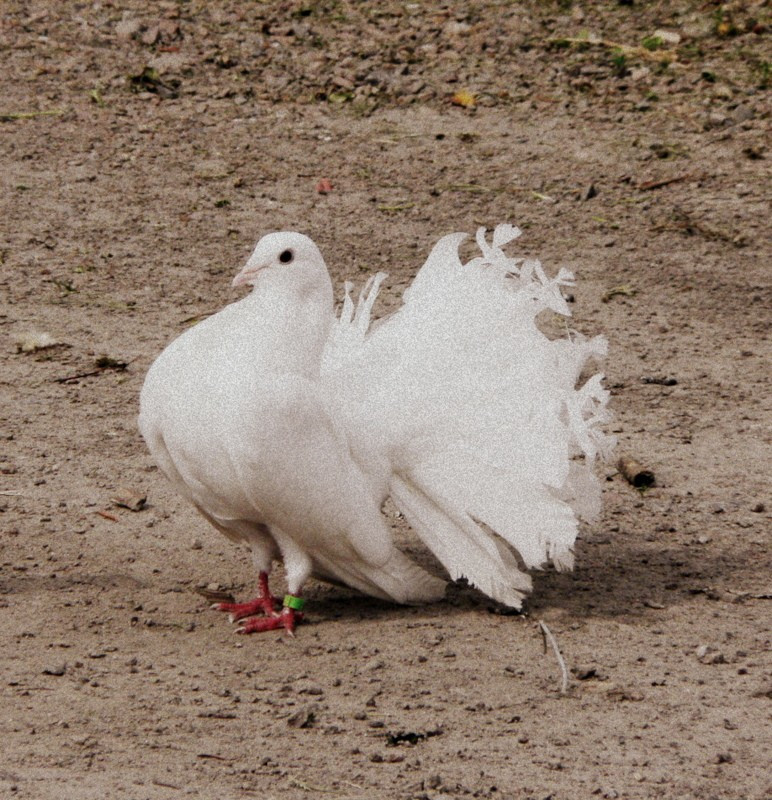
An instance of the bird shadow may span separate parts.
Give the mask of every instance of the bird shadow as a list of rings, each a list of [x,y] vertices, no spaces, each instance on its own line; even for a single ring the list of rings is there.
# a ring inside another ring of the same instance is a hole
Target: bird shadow
[[[532,571],[533,590],[519,611],[495,602],[463,581],[449,582],[444,599],[436,603],[407,607],[364,596],[346,588],[318,583],[312,587],[308,598],[313,600],[313,620],[384,619],[406,614],[423,618],[447,617],[481,610],[500,615],[543,614],[555,609],[580,620],[590,617],[645,619],[653,609],[665,609],[684,603],[700,593],[713,600],[732,590],[734,574],[748,570],[750,555],[734,545],[731,550],[715,550],[707,554],[704,548],[666,540],[637,542],[618,536],[599,536],[577,541],[575,571],[560,573],[550,569]],[[442,568],[429,551],[416,543],[402,549],[430,573],[448,578]]]

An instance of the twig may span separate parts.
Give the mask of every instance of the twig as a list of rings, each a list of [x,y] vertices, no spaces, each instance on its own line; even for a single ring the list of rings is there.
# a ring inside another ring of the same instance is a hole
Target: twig
[[[47,110],[28,112],[8,112],[4,113],[0,112],[0,121],[9,121],[33,119],[37,117],[46,116],[58,116],[64,114],[64,109],[50,109],[52,110]]]
[[[364,790],[363,786],[352,782],[347,780],[342,780],[340,782],[360,791]]]
[[[640,46],[633,46],[609,40],[587,37],[552,37],[548,42],[559,45],[571,44],[576,45],[589,45],[598,46],[613,50],[617,50],[627,56],[636,56],[641,58],[658,62],[670,62],[677,61],[677,52],[672,50],[656,50],[652,51]]]
[[[97,369],[97,370],[81,373],[76,374],[65,377],[59,378],[54,379],[54,382],[62,384],[71,382],[79,379],[98,375],[102,374],[106,370],[102,369]]]
[[[728,589],[726,591],[731,594],[735,595],[739,598],[764,599],[772,599],[772,589],[765,592],[754,593],[742,590]]]
[[[678,207],[674,207],[667,223],[657,225],[653,230],[671,230],[684,232],[690,235],[696,234],[700,234],[709,239],[715,239],[735,243],[742,242],[742,239],[738,240],[738,238],[730,232],[725,232],[711,227],[693,219],[690,215]],[[670,220],[673,221],[671,225]]]
[[[197,758],[205,759],[209,759],[226,762],[232,762],[236,759],[221,756],[216,754],[204,753],[197,753]]]
[[[692,177],[691,172],[677,176],[663,179],[646,181],[638,185],[638,189],[643,191],[646,190],[650,190],[666,186],[678,182],[690,179]]]
[[[290,777],[290,783],[291,785],[309,792],[316,792],[334,794],[338,794],[339,790],[332,789],[310,784],[296,777]]]
[[[216,311],[208,311],[188,317],[179,322],[178,324],[183,325],[192,325],[197,323],[213,315]]]
[[[643,465],[634,458],[622,455],[618,460],[617,465],[618,469],[629,483],[634,487],[640,489],[645,489],[654,486],[656,481],[654,472],[649,468]]]
[[[447,189],[451,191],[459,191],[473,193],[483,193],[490,192],[495,190],[484,187],[474,184],[467,184],[459,183],[457,184],[451,184],[447,186]]]
[[[601,302],[607,303],[614,297],[618,295],[627,296],[636,296],[637,290],[628,284],[623,285],[615,286],[605,292],[601,298]]]
[[[97,369],[90,371],[71,375],[54,379],[54,382],[63,384],[72,382],[82,378],[100,375],[108,371],[124,372],[135,359],[131,359],[128,361],[118,361],[107,356],[103,356],[96,359],[96,363]]]
[[[212,590],[204,588],[198,588],[193,590],[211,603],[220,602],[226,602],[231,603],[235,602],[235,597],[233,593],[228,591]]]
[[[538,623],[540,627],[544,643],[544,652],[546,653],[548,641],[555,653],[560,667],[562,676],[560,693],[565,695],[568,685],[568,673],[565,662],[562,656],[556,640],[554,636],[546,624],[540,619]]]

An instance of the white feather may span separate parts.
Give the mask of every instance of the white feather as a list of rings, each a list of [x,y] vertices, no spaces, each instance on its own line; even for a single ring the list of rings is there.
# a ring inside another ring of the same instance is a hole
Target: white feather
[[[566,269],[550,280],[537,261],[508,257],[501,249],[521,234],[517,227],[498,225],[489,244],[483,228],[475,236],[482,254],[463,266],[457,251],[466,234],[450,234],[439,241],[404,296],[400,311],[371,326],[372,310],[385,274],[370,277],[354,305],[347,282],[339,318],[333,316],[331,283],[320,253],[308,238],[287,232],[263,237],[235,283],[254,283],[253,293],[186,332],[163,352],[151,369],[142,392],[140,426],[152,453],[173,484],[224,534],[250,542],[258,568],[267,570],[276,555],[284,559],[291,591],[297,592],[310,574],[345,583],[369,594],[402,602],[422,602],[440,597],[443,585],[396,549],[379,507],[389,494],[453,579],[462,577],[504,604],[519,606],[532,581],[522,569],[552,562],[558,569],[571,568],[578,516],[590,519],[599,509],[600,485],[592,473],[596,455],[607,455],[614,442],[605,432],[608,396],[598,374],[576,388],[586,360],[605,354],[605,339],[574,336],[553,342],[538,329],[537,316],[544,310],[570,314],[560,289],[574,280]]]

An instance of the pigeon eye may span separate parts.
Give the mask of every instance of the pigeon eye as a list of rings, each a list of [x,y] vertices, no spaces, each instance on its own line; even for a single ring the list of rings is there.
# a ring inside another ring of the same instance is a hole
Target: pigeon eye
[[[279,262],[286,264],[290,263],[294,258],[294,254],[292,250],[286,249],[280,253],[279,258]]]

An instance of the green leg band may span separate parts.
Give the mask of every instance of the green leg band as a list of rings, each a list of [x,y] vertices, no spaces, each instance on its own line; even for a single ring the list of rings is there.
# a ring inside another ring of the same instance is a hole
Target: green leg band
[[[298,611],[302,611],[306,602],[303,598],[289,594],[286,594],[283,600],[283,606]]]

